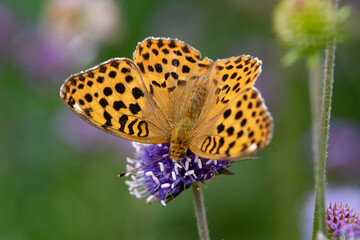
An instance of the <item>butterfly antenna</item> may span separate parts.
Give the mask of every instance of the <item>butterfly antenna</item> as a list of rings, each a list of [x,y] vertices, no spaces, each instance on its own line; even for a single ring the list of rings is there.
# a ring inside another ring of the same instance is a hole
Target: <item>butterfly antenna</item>
[[[156,159],[153,161],[145,165],[143,165],[137,168],[134,168],[128,171],[124,172],[120,174],[118,174],[118,176],[119,178],[124,176],[128,173],[135,172],[145,167],[157,162],[166,158],[168,156],[163,156],[162,158]]]
[[[211,169],[213,168],[208,167],[205,161],[202,157],[199,156],[199,157],[204,165],[208,171],[213,171],[214,175],[214,177],[219,176],[220,175],[218,171],[216,170]]]
[[[236,162],[249,160],[256,159],[262,159],[259,157],[244,157],[239,159],[231,161],[230,160],[231,163]]]
[[[199,157],[206,168],[206,169],[210,171],[211,170],[207,165],[205,161],[202,157],[199,156]]]
[[[200,188],[198,184],[192,176],[191,174],[187,175],[192,179],[193,183],[194,185],[195,183],[196,189],[196,190],[200,190]],[[186,174],[187,171],[184,165],[181,161],[182,160],[179,160],[179,164],[184,168]]]

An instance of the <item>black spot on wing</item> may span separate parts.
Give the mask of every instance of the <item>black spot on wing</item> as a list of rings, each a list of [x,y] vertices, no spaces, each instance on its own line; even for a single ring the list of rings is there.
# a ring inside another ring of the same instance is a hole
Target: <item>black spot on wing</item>
[[[138,120],[139,119],[135,119],[135,120],[131,122],[128,126],[130,136],[131,135],[135,134],[134,133],[133,127],[134,125]]]
[[[141,121],[139,122],[137,127],[139,131],[137,135],[140,137],[147,137],[149,134],[148,123],[145,121]]]
[[[131,112],[131,113],[135,115],[139,113],[138,112],[142,111],[141,110],[141,108],[138,103],[134,103],[136,104],[131,104],[129,105],[129,109]]]
[[[119,130],[120,132],[124,132],[124,131],[126,124],[127,120],[128,122],[128,116],[124,114],[125,115],[122,115],[119,119],[120,126]]]
[[[230,156],[230,149],[233,148],[234,144],[235,146],[235,141],[231,143],[230,143],[226,151],[225,152],[226,155],[229,156]]]
[[[224,139],[222,136],[219,140],[218,148],[217,149],[216,154],[218,154],[220,149],[224,144]]]
[[[212,153],[215,149],[217,145],[217,142],[215,137],[212,138],[213,142],[213,145],[211,149],[210,148],[209,153]]]
[[[201,150],[204,152],[207,152],[207,149],[211,143],[211,138],[209,135],[203,142],[201,146]]]
[[[135,99],[139,99],[140,97],[144,97],[144,94],[142,90],[136,87],[135,86],[132,90],[132,93]]]

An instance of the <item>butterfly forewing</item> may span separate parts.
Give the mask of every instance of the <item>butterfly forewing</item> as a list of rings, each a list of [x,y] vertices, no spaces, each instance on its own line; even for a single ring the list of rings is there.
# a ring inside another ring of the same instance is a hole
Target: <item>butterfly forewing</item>
[[[160,108],[171,122],[175,124],[182,115],[187,97],[188,97],[193,86],[198,77],[208,75],[213,63],[212,61],[206,58],[200,61],[201,54],[189,45],[177,40],[161,38],[148,38],[139,44],[134,54],[134,60],[140,70],[147,89]]]
[[[261,71],[261,61],[250,56],[242,56],[229,58],[216,61],[211,71],[209,79],[211,86],[208,97],[203,109],[201,116],[201,120],[206,120],[215,116],[226,107],[227,104],[238,95],[241,91],[254,85],[257,77]]]
[[[130,140],[149,143],[163,143],[169,141],[170,133],[170,127],[165,117],[162,112],[150,96],[144,85],[137,66],[129,59],[123,58],[121,59],[112,59],[96,67],[72,76],[66,80],[61,89],[60,94],[64,102],[79,116],[91,124],[103,130]]]
[[[272,118],[265,105],[258,91],[254,88],[247,88],[239,93],[219,114],[198,127],[198,129],[194,134],[190,143],[190,148],[195,154],[205,158],[210,158],[222,160],[243,157],[253,153],[267,145],[271,141],[273,125]]]

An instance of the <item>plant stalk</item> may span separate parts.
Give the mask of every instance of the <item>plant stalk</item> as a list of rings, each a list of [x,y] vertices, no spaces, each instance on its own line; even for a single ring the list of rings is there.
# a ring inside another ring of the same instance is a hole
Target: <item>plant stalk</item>
[[[200,240],[210,240],[209,233],[209,231],[207,221],[204,202],[201,190],[197,185],[193,184],[193,189],[194,201],[197,224]]]
[[[324,76],[322,96],[321,107],[322,108],[318,134],[318,153],[316,164],[316,168],[315,189],[316,193],[315,200],[314,221],[313,228],[313,239],[316,239],[316,235],[318,231],[320,231],[325,234],[326,232],[325,198],[326,186],[326,165],[328,142],[328,138],[330,125],[331,107],[331,103],[333,87],[334,77],[334,64],[335,58],[336,40],[332,39],[328,41],[327,46],[325,52],[325,59]]]

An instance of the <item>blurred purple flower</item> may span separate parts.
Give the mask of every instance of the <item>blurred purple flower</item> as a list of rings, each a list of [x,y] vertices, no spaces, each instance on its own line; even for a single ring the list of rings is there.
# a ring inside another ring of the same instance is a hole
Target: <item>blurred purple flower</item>
[[[18,25],[15,31],[14,20],[18,18],[13,16],[10,11],[0,5],[0,54],[6,46],[8,56],[5,57],[12,59],[14,66],[27,75],[24,79],[29,79],[34,80],[30,83],[38,88],[47,86],[44,84],[37,84],[47,82],[54,79],[53,83],[60,84],[59,80],[64,79],[72,72],[80,67],[83,68],[94,59],[102,43],[114,40],[114,36],[120,32],[120,14],[117,4],[112,0],[50,0],[46,2],[40,23],[36,25]]]
[[[58,136],[62,139],[67,142],[74,147],[84,152],[91,151],[95,151],[108,147],[113,148],[117,151],[123,156],[128,155],[133,153],[130,141],[121,138],[107,133],[90,125],[70,111],[66,109],[65,111],[59,113],[54,119],[54,129]]]
[[[33,31],[26,31],[21,34],[17,37],[17,45],[19,45],[18,51],[17,62],[24,72],[29,76],[38,80],[48,81],[53,80],[66,76],[66,72],[70,67],[72,63],[68,58],[66,53],[62,47],[58,43],[53,41],[45,35],[40,34],[36,34],[37,30]]]
[[[355,179],[360,180],[360,175],[358,174],[360,170],[360,147],[360,123],[353,120],[347,119],[334,119],[331,123],[330,129],[328,150],[327,169],[328,173],[334,176],[353,181]],[[304,151],[307,155],[307,159],[312,160],[311,147],[311,133],[309,130],[304,136],[303,141]]]
[[[328,187],[326,193],[326,202],[329,203],[346,203],[350,206],[354,208],[354,210],[359,211],[360,207],[360,188],[356,187],[352,187],[346,186],[348,187]],[[303,207],[302,216],[302,239],[306,240],[311,239],[312,230],[313,218],[314,205],[315,197],[314,193],[310,193],[305,199]]]
[[[360,128],[360,124],[356,122],[348,120],[340,119],[335,121],[331,124],[330,133],[328,153],[328,159],[327,166],[328,170],[336,170],[336,172],[342,173],[345,175],[357,176],[360,169]]]
[[[164,207],[170,201],[180,194],[184,190],[190,187],[195,182],[203,182],[212,178],[222,173],[231,174],[226,168],[230,167],[230,161],[222,161],[202,159],[188,150],[187,156],[180,160],[181,162],[171,160],[169,154],[169,143],[161,144],[142,144],[133,142],[136,151],[135,155],[136,159],[127,158],[128,163],[127,168],[128,173],[124,174],[132,179],[125,182],[129,187],[130,194],[138,198],[148,196],[145,203],[151,203],[155,200],[162,203]]]
[[[0,57],[4,57],[4,52],[6,52],[7,51],[15,31],[17,24],[15,17],[11,11],[11,10],[1,4],[0,5]]]

